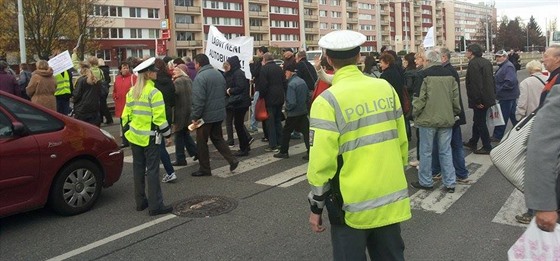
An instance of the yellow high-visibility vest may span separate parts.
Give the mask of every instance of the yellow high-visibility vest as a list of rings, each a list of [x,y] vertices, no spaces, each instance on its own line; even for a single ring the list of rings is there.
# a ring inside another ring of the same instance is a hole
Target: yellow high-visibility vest
[[[65,94],[71,94],[70,86],[71,74],[67,71],[64,72],[56,75],[55,76],[55,77],[57,85],[55,93],[55,96],[57,96]]]

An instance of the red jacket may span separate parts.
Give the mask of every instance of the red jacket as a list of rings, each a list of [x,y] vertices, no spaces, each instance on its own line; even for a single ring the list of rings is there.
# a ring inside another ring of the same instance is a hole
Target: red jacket
[[[115,79],[113,94],[113,98],[115,106],[115,115],[120,118],[126,102],[126,95],[131,87],[135,84],[137,76],[133,74],[129,74],[125,76],[118,74]]]
[[[311,103],[325,90],[329,88],[331,85],[321,80],[319,80],[315,88],[311,99]],[[328,74],[332,74],[335,72],[331,70],[329,70],[324,71]]]

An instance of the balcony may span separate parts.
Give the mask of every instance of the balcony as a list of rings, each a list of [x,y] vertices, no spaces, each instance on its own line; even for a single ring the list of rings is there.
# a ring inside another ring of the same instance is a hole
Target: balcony
[[[184,13],[197,14],[201,14],[202,10],[200,6],[175,6],[175,12],[178,13]]]
[[[179,41],[178,39],[177,43],[177,47],[202,47],[202,40],[198,40],[184,41]]]
[[[305,28],[305,33],[308,34],[319,34],[319,29],[317,28]]]
[[[255,11],[249,11],[249,17],[253,17],[268,18],[269,15],[268,12],[262,11],[261,12]]]
[[[391,42],[386,40],[385,40],[381,42],[383,46],[384,45],[391,45]]]
[[[250,26],[249,29],[250,32],[253,33],[267,33],[269,32],[269,28],[266,26]]]
[[[303,4],[304,7],[307,8],[315,8],[315,10],[318,6],[317,2],[310,2],[304,1]]]
[[[347,18],[347,22],[350,23],[358,23],[358,19],[356,18]]]
[[[415,17],[421,17],[421,15],[422,15],[420,11],[415,11],[414,14]]]
[[[304,20],[318,21],[318,15],[304,15]]]
[[[255,3],[268,4],[268,0],[248,0],[249,3]]]
[[[269,46],[270,44],[271,43],[267,40],[262,40],[260,41],[254,41],[253,45],[256,47],[257,46]]]
[[[202,31],[202,25],[201,23],[187,24],[179,23],[175,23],[175,29],[187,30],[194,31],[192,30],[198,31]]]
[[[380,24],[383,25],[388,26],[390,22],[389,21],[389,20],[382,19],[384,20],[380,20]]]
[[[358,12],[358,10],[357,5],[353,5],[351,6],[347,6],[347,12]]]

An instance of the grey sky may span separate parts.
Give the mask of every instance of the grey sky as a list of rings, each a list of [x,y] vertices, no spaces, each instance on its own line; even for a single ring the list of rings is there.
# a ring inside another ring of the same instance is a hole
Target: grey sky
[[[544,31],[545,27],[545,21],[549,22],[560,15],[560,0],[538,0],[534,1],[530,0],[492,0],[494,1],[486,0],[466,0],[467,2],[476,3],[484,2],[487,3],[495,3],[497,11],[498,20],[505,15],[510,19],[512,19],[518,16],[522,18],[525,24],[533,14],[537,22]],[[560,19],[557,17],[557,24],[560,23]]]

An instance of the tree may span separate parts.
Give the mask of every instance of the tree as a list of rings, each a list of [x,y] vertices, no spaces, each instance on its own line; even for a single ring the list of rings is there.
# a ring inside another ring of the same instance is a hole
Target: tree
[[[88,27],[93,27],[96,22],[100,20],[90,17],[90,11],[98,0],[22,0],[23,8],[25,35],[27,49],[27,53],[36,55],[43,59],[49,57],[55,49],[65,50],[76,44],[77,39],[81,33],[85,33]],[[0,1],[0,30],[3,34],[0,38],[0,51],[4,53],[7,52],[15,52],[19,51],[17,8],[17,1]]]
[[[507,50],[512,49],[522,49],[525,44],[525,37],[522,37],[525,35],[526,31],[523,30],[520,25],[521,18],[517,17],[512,20],[508,20],[507,16],[503,16],[498,29],[496,41],[496,49],[503,49]]]
[[[532,46],[534,46],[542,50],[546,43],[545,42],[546,40],[542,32],[540,27],[536,22],[536,21],[532,15],[527,25],[524,29],[525,34],[527,43],[526,44],[526,49],[527,51],[532,50]]]

